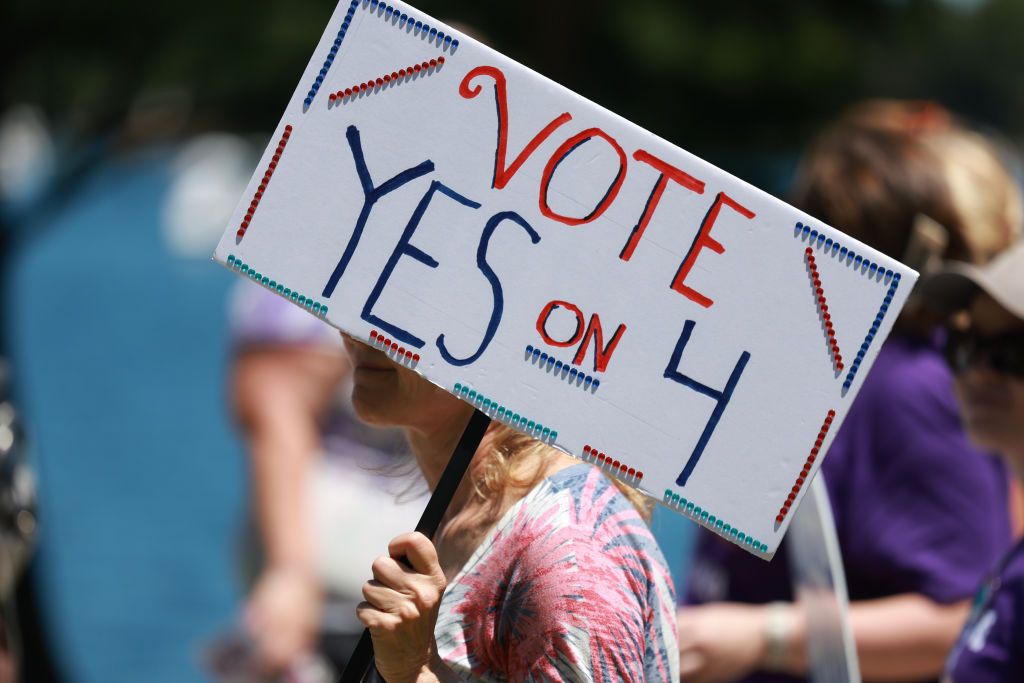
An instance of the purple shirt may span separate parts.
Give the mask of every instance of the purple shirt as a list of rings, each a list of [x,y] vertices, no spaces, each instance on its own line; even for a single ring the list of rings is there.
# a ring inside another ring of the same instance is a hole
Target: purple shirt
[[[1024,681],[1024,541],[1021,541],[1005,559],[1000,567],[976,594],[973,610],[965,628],[947,663],[945,679],[951,683],[1000,683],[1008,681]]]
[[[942,604],[968,598],[1010,543],[1007,476],[1003,463],[974,449],[966,438],[953,394],[951,373],[933,344],[894,336],[882,348],[823,463],[851,600],[864,600],[911,592],[923,594]],[[784,544],[774,561],[768,564],[704,531],[701,536],[686,601],[695,604],[726,600],[753,603],[793,599]],[[749,680],[796,680],[790,677],[758,677]]]

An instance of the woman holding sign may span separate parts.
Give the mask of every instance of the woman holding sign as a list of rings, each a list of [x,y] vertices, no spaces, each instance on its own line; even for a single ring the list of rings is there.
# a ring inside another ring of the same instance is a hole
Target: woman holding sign
[[[388,681],[484,679],[521,680],[671,681],[679,679],[673,592],[668,567],[644,520],[649,511],[638,493],[617,486],[597,470],[503,425],[491,425],[434,540],[414,532],[396,537],[372,567],[373,579],[366,584],[358,615],[372,634],[378,672]],[[353,404],[360,417],[371,424],[403,427],[417,462],[432,489],[436,486],[474,408],[390,360],[385,354],[346,337],[354,368]]]
[[[983,269],[960,265],[923,283],[941,304],[961,310],[951,327],[947,344],[947,355],[955,376],[956,391],[969,435],[979,447],[1001,454],[1020,478],[1024,475],[1024,244],[1018,244]],[[945,678],[952,683],[992,683],[1024,680],[1024,539],[999,562],[995,570],[975,596],[971,617],[948,661]]]

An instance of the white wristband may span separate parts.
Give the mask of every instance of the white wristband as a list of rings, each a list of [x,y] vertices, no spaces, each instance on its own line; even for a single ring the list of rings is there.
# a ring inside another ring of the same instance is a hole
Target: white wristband
[[[787,664],[793,627],[792,618],[792,604],[785,602],[775,602],[767,605],[765,609],[764,635],[766,648],[765,652],[764,667],[771,671],[784,671]]]

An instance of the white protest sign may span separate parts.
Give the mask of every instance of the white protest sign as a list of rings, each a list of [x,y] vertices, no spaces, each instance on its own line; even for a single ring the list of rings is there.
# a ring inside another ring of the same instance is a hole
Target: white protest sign
[[[214,257],[219,261],[281,294],[504,422],[604,469],[761,557],[772,557],[802,494],[916,278],[910,270],[400,2],[346,0],[336,11]]]

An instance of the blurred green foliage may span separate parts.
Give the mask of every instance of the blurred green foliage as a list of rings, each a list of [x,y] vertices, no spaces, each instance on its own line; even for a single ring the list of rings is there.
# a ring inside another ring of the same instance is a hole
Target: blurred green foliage
[[[1024,48],[1024,0],[735,0],[731,2],[700,0],[523,0],[517,1],[421,0],[416,6],[435,17],[479,27],[496,48],[645,127],[699,154],[755,153],[763,157],[800,147],[814,130],[854,100],[879,96],[935,99],[979,122],[1019,138],[1024,130]],[[186,88],[193,96],[196,126],[264,132],[274,125],[332,10],[331,0],[306,0],[189,2],[109,0],[105,2],[7,0],[0,32],[0,109],[15,102],[37,102],[63,127],[86,134],[118,125],[139,93],[172,87]]]

